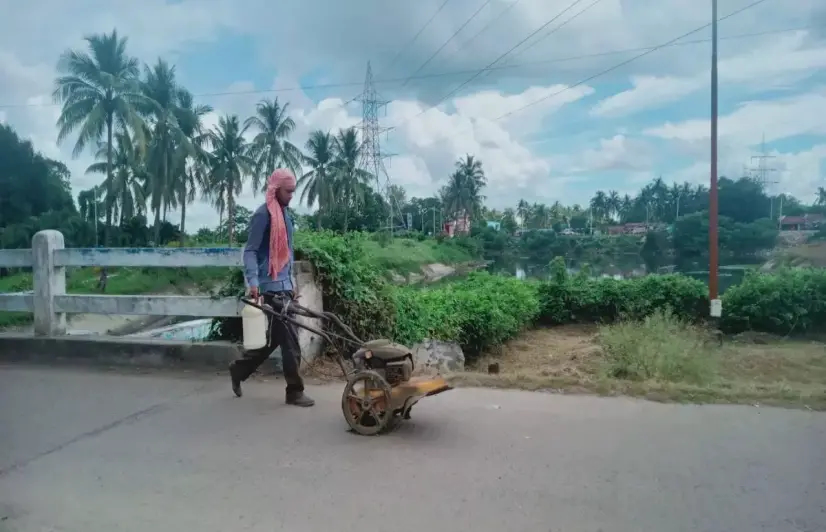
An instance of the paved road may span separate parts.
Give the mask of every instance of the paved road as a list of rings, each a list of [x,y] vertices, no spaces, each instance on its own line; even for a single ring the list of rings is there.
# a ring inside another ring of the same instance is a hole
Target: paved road
[[[282,531],[508,531],[672,532],[689,531],[826,531],[826,415],[811,412],[749,407],[667,405],[628,400],[469,389],[456,390],[423,401],[413,410],[414,419],[392,435],[371,439],[347,433],[339,408],[340,385],[312,387],[319,404],[311,410],[282,406],[283,380],[248,383],[244,399],[232,398],[225,378],[212,375],[133,374],[87,370],[31,368],[0,366],[0,530],[28,532],[57,531]]]

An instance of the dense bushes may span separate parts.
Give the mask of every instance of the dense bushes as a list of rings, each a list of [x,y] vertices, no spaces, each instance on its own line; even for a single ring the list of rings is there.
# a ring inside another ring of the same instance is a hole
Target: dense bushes
[[[535,284],[523,282],[515,278],[494,275],[484,272],[475,272],[462,281],[444,285],[438,288],[419,290],[411,288],[401,288],[397,290],[396,297],[398,311],[395,332],[395,339],[409,345],[427,338],[455,341],[461,345],[467,358],[472,359],[514,337],[525,327],[532,324],[539,313],[540,306]]]
[[[611,322],[621,319],[642,319],[657,311],[669,308],[679,318],[694,321],[706,314],[708,306],[707,289],[701,281],[680,275],[653,275],[625,280],[609,278],[589,278],[587,270],[575,276],[568,275],[560,258],[552,261],[552,278],[548,282],[540,283],[538,287],[540,306],[540,321],[545,324]]]
[[[325,232],[298,232],[296,242],[296,258],[313,262],[323,292],[325,309],[336,313],[363,339],[391,338],[409,346],[428,338],[458,342],[470,360],[499,346],[533,324],[610,323],[627,320],[650,323],[645,319],[665,313],[681,322],[703,322],[708,314],[707,286],[702,281],[681,275],[652,275],[626,280],[590,277],[586,269],[573,276],[568,274],[561,259],[552,260],[550,280],[544,281],[521,281],[514,277],[475,272],[462,280],[424,289],[392,286],[367,252],[368,237],[357,233],[342,235]],[[826,324],[826,270],[786,270],[770,275],[751,274],[739,285],[729,288],[724,297],[724,315],[720,326],[727,332],[738,332],[749,329],[782,334],[810,332]],[[215,320],[214,337],[240,340],[240,322],[235,318]],[[238,270],[222,292],[223,297],[243,293],[243,278]]]
[[[826,332],[826,270],[813,268],[806,269],[785,269],[773,274],[759,274],[751,271],[741,283],[728,289],[723,297],[723,316],[721,326],[724,331],[733,333],[751,330],[785,335],[815,332]]]

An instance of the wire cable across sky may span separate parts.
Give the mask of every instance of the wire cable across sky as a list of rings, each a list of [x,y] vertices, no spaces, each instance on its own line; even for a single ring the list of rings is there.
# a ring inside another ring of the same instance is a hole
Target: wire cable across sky
[[[525,62],[517,64],[496,66],[486,70],[494,71],[516,69],[541,65],[569,62],[630,53],[648,51],[665,48],[701,44],[711,42],[710,38],[699,39],[672,43],[665,45],[610,50],[606,51]],[[275,89],[257,89],[242,91],[228,91],[195,93],[194,97],[201,98],[246,95],[261,95],[300,91],[322,90],[348,87],[363,86],[364,80],[358,81],[300,85]],[[719,40],[730,40],[752,38],[822,28],[826,26],[802,26],[796,27],[745,33],[719,37]],[[471,74],[477,71],[476,69],[463,69],[414,76],[410,79],[423,81],[455,76]],[[53,103],[22,103],[18,104],[0,104],[0,109],[55,107],[61,105]],[[375,84],[396,84],[404,82],[408,77],[397,77],[399,78],[376,79]],[[342,106],[355,101],[361,94],[343,103]]]
[[[493,120],[497,121],[522,111],[552,97],[556,96],[615,70],[658,50],[673,44],[678,41],[688,36],[698,32],[710,26],[711,26],[711,21],[660,45],[654,47],[642,53],[591,76],[584,79],[559,91],[545,96],[502,115]],[[722,21],[741,13],[766,1],[767,0],[756,0],[756,1],[732,12],[725,16],[717,19],[718,21]]]
[[[464,87],[477,78],[490,68],[503,59],[523,44],[556,20],[583,0],[575,0],[571,4],[531,33],[530,34],[486,66],[476,72],[476,73],[439,100],[434,104],[427,107],[419,113],[410,119],[406,120],[391,129],[395,129],[422,115],[431,109],[435,107],[455,94]]]

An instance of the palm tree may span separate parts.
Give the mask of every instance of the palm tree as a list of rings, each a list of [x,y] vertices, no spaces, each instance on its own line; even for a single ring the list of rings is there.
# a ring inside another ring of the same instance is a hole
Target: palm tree
[[[134,144],[128,131],[121,130],[114,134],[115,146],[112,151],[107,144],[101,142],[96,157],[99,161],[87,167],[86,173],[101,173],[105,175],[108,169],[108,154],[113,153],[112,170],[112,176],[104,179],[103,188],[109,194],[104,198],[106,212],[111,211],[113,217],[119,217],[118,225],[122,226],[126,220],[136,215],[143,214],[146,204],[144,176],[142,168],[143,158],[139,145]]]
[[[597,220],[601,220],[607,217],[609,211],[608,208],[608,197],[603,191],[599,190],[591,200],[590,203],[590,207]]]
[[[528,202],[521,198],[518,203],[516,212],[520,219],[522,228],[526,225],[527,219],[529,215],[529,206]]]
[[[235,198],[242,191],[244,178],[253,174],[255,166],[255,160],[250,153],[250,146],[244,138],[247,127],[241,127],[238,115],[227,115],[219,119],[218,125],[209,132],[208,137],[212,150],[209,156],[208,195],[221,216],[227,211],[228,236],[230,247],[234,244]]]
[[[286,166],[296,175],[300,174],[302,169],[301,165],[302,155],[299,149],[287,140],[288,136],[295,130],[295,121],[287,115],[288,102],[281,106],[277,98],[273,101],[263,100],[257,104],[256,115],[248,118],[244,124],[245,128],[253,127],[260,130],[251,143],[251,156],[255,159],[256,163],[252,184],[254,193],[258,191],[266,191],[266,179],[278,166]]]
[[[622,201],[619,194],[616,190],[611,190],[608,195],[607,204],[608,210],[608,214],[609,218],[614,219],[618,219],[619,215],[622,205]]]
[[[826,206],[826,187],[818,187],[817,193],[816,204],[816,205],[821,206]]]
[[[159,58],[153,67],[145,66],[145,80],[143,84],[145,93],[156,103],[151,114],[152,132],[147,155],[149,172],[151,177],[149,185],[149,195],[151,206],[155,216],[155,242],[159,241],[161,219],[165,220],[167,209],[178,207],[178,198],[176,191],[176,173],[183,169],[179,161],[194,155],[194,148],[182,130],[178,121],[181,112],[178,105],[181,88],[177,85],[175,67]]]
[[[141,92],[138,83],[138,60],[126,54],[127,39],[118,37],[117,29],[110,34],[93,35],[85,37],[90,53],[70,49],[63,53],[57,67],[62,74],[57,78],[53,98],[63,106],[57,122],[58,129],[58,144],[74,131],[79,129],[72,156],[77,157],[90,142],[100,141],[106,135],[106,182],[112,183],[114,136],[116,127],[122,129],[131,128],[134,134],[140,136],[143,132],[142,121],[137,110],[149,108],[150,103]],[[111,209],[107,209],[104,241],[108,242],[109,230],[112,219]],[[113,196],[112,190],[107,190],[107,196]],[[115,203],[110,200],[107,204],[111,206]]]
[[[198,190],[205,192],[207,188],[205,167],[207,163],[207,154],[204,148],[207,138],[207,133],[204,129],[202,118],[214,110],[208,105],[195,105],[193,95],[185,89],[179,89],[177,99],[178,99],[177,118],[182,133],[189,142],[192,150],[179,150],[174,182],[176,202],[181,206],[181,217],[180,226],[181,238],[178,246],[183,246],[186,238],[185,225],[187,205],[194,201]]]
[[[357,208],[364,203],[366,187],[375,176],[358,166],[361,157],[362,145],[359,140],[355,128],[351,127],[347,129],[340,129],[333,141],[334,160],[332,165],[333,169],[335,194],[339,200],[338,204],[344,207],[345,211],[343,230],[347,231],[349,216],[351,208]]]
[[[481,189],[487,184],[481,162],[468,154],[465,159],[461,159],[455,163],[455,170],[449,179],[448,183],[444,189],[443,198],[447,214],[464,218],[473,218],[480,212],[484,198],[481,194]]]
[[[332,166],[334,159],[333,137],[328,133],[317,130],[312,132],[305,145],[308,154],[303,156],[303,160],[311,168],[298,179],[297,185],[302,187],[301,202],[309,206],[318,201],[318,208],[316,218],[317,229],[322,229],[322,215],[334,206],[334,170]]]

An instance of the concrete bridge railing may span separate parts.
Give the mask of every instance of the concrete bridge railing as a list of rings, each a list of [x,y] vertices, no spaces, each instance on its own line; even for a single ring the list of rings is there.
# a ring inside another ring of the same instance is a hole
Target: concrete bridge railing
[[[242,251],[238,248],[65,248],[63,234],[53,230],[45,230],[34,235],[31,249],[11,250],[0,250],[0,267],[33,268],[33,293],[0,293],[0,311],[20,311],[34,313],[34,336],[60,336],[66,333],[66,314],[81,313],[123,315],[220,317],[238,317],[243,304],[235,298],[216,298],[208,296],[146,295],[79,295],[66,293],[66,267],[238,267],[242,266]],[[313,270],[309,263],[297,262],[295,266],[295,281],[302,294],[302,305],[320,309],[322,305],[321,292],[315,285]]]

